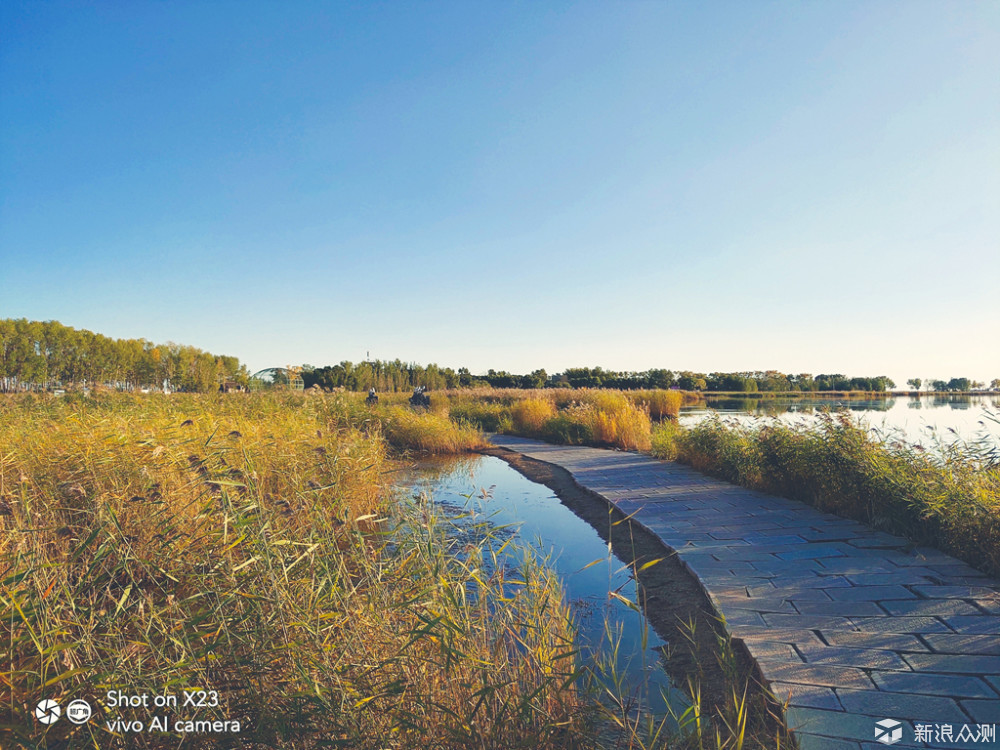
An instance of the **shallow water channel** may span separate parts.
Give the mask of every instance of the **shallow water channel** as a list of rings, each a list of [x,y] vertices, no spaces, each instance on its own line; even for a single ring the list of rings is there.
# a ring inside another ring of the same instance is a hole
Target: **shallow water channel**
[[[527,479],[502,460],[491,455],[456,458],[430,458],[420,460],[399,476],[397,487],[413,495],[425,495],[441,508],[443,516],[451,518],[456,536],[468,533],[479,523],[487,520],[492,535],[503,541],[513,536],[521,550],[505,551],[505,563],[515,568],[523,558],[523,548],[530,547],[560,578],[576,624],[584,663],[594,664],[594,652],[600,648],[607,657],[618,643],[615,670],[624,677],[629,692],[644,711],[679,716],[691,705],[686,693],[672,684],[661,664],[660,650],[666,645],[641,614],[613,595],[614,591],[633,602],[637,600],[636,584],[627,565],[610,551],[609,546],[591,525],[577,516],[547,487]]]

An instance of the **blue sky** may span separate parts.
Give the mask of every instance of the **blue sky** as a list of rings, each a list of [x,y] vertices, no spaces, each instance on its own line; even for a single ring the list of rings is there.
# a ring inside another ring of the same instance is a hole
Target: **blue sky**
[[[240,357],[249,367],[384,358],[519,371],[596,364],[616,369],[779,370],[797,372],[992,379],[1000,372],[1000,2],[834,2],[807,3],[392,3],[268,2],[0,3],[0,317],[50,319],[120,337],[172,340]]]

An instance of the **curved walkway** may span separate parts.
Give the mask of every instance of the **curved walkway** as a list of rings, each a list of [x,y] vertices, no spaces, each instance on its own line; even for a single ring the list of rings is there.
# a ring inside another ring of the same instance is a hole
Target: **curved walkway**
[[[582,487],[595,491],[663,540],[695,575],[725,619],[733,637],[744,642],[778,699],[789,703],[785,718],[804,750],[872,750],[885,747],[1000,748],[1000,622],[1000,582],[937,550],[913,547],[908,541],[793,501],[750,490],[705,476],[683,465],[633,453],[549,444],[500,434],[491,438],[494,444],[567,469]],[[874,742],[879,731],[890,741],[902,730],[897,742]],[[879,728],[875,722],[895,720]]]

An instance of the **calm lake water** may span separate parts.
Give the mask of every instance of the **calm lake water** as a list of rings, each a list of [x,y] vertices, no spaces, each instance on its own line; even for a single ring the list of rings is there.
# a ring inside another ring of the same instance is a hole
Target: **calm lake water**
[[[932,447],[937,439],[948,444],[958,439],[969,441],[983,440],[994,446],[1000,446],[1000,396],[941,396],[913,397],[901,396],[875,399],[743,399],[733,398],[711,399],[705,403],[681,408],[680,423],[687,425],[694,424],[715,412],[724,417],[749,422],[758,419],[776,419],[791,423],[809,423],[821,409],[847,409],[871,428],[915,444]]]
[[[672,685],[661,666],[658,649],[665,645],[641,615],[610,595],[613,590],[635,602],[637,589],[625,564],[612,553],[593,527],[572,512],[546,486],[532,482],[496,457],[477,456],[455,459],[423,459],[401,476],[396,485],[413,496],[425,493],[452,519],[457,537],[467,533],[479,522],[487,520],[500,540],[514,536],[521,546],[531,547],[559,575],[572,610],[586,661],[591,661],[594,650],[608,645],[606,622],[619,640],[617,669],[625,675],[641,705],[660,715],[669,707],[679,716],[689,704],[686,694]],[[513,568],[519,565],[523,554],[516,552],[504,561]],[[461,518],[464,512],[473,511],[478,518]]]

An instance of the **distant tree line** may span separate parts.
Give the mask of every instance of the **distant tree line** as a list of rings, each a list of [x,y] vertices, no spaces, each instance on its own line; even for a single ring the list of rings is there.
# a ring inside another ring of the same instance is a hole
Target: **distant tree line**
[[[482,386],[510,388],[584,387],[622,389],[664,389],[675,388],[694,391],[733,391],[750,393],[764,391],[864,391],[883,392],[896,386],[889,377],[848,377],[841,375],[784,374],[777,371],[763,371],[728,373],[704,373],[655,369],[639,372],[618,372],[597,367],[570,368],[561,373],[551,374],[540,368],[524,375],[490,369],[485,375],[473,375],[468,368],[453,369],[432,364],[426,366],[396,361],[374,360],[357,363],[344,361],[336,365],[321,367],[304,366],[301,373],[306,387],[318,386],[327,389],[341,388],[354,391],[362,391],[373,387],[382,392],[404,390],[419,386],[435,389]]]
[[[245,385],[249,374],[236,357],[215,355],[190,346],[168,343],[158,345],[143,339],[113,339],[83,329],[77,330],[54,321],[0,320],[0,391],[88,383],[124,388],[159,387],[166,381],[172,390],[210,392],[227,380]],[[849,377],[839,374],[786,374],[773,370],[724,373],[707,373],[653,369],[639,372],[606,370],[600,367],[571,368],[551,375],[541,368],[524,375],[490,369],[483,375],[473,375],[470,370],[396,361],[345,362],[318,368],[305,364],[300,371],[305,387],[362,391],[373,387],[382,392],[408,390],[420,385],[432,390],[481,386],[534,389],[552,387],[634,389],[679,389],[692,391],[753,393],[760,392],[857,391],[883,392],[896,386],[889,377]],[[934,391],[966,391],[984,386],[967,378],[929,381]],[[918,390],[923,380],[913,378],[907,382]],[[1000,388],[1000,380],[993,380],[992,388]]]
[[[162,386],[165,380],[172,390],[203,392],[217,389],[226,380],[246,383],[248,373],[236,357],[215,355],[194,347],[168,343],[158,345],[143,339],[114,339],[82,329],[75,329],[53,321],[40,322],[21,319],[0,319],[0,391],[7,391],[78,384],[100,384],[126,389]]]
[[[983,389],[986,385],[985,382],[972,380],[968,378],[952,378],[948,381],[942,380],[931,380],[925,381],[920,378],[912,378],[907,380],[907,384],[914,390],[919,391],[922,385],[926,383],[932,391],[939,392],[967,392],[973,390]],[[989,386],[990,391],[1000,391],[1000,378],[992,380]]]

